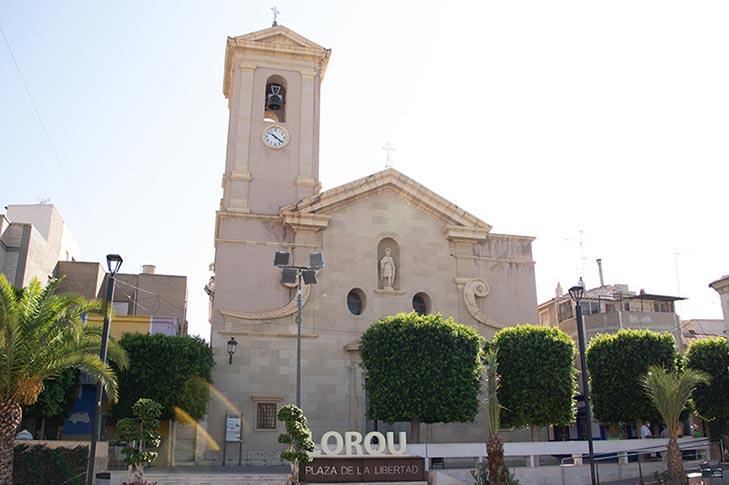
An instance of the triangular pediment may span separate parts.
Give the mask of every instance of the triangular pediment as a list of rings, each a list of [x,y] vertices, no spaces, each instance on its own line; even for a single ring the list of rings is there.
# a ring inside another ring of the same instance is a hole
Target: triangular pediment
[[[260,31],[229,38],[229,44],[232,42],[239,45],[246,43],[253,43],[304,48],[307,49],[326,50],[321,46],[293,31],[281,25],[277,25]]]
[[[254,68],[261,57],[270,59],[274,61],[284,59],[289,63],[293,59],[297,59],[314,72],[318,71],[319,75],[323,80],[331,50],[323,47],[293,31],[281,25],[277,25],[272,27],[255,32],[234,37],[228,37],[226,50],[223,93],[229,99],[232,79],[232,72],[236,56],[249,56],[258,60],[251,61]]]
[[[337,208],[384,191],[390,191],[447,224],[451,233],[459,233],[466,237],[475,237],[479,234],[485,236],[493,227],[393,168],[389,168],[382,171],[329,190],[282,208],[280,213],[288,220],[301,220],[307,216],[323,216]],[[466,230],[458,232],[457,227]]]

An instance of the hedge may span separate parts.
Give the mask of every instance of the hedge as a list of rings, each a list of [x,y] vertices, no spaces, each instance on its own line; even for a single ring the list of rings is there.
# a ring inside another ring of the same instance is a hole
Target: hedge
[[[49,448],[43,445],[35,445],[17,444],[14,449],[13,480],[13,485],[82,485],[86,483],[89,451],[88,446],[78,446],[74,448]]]

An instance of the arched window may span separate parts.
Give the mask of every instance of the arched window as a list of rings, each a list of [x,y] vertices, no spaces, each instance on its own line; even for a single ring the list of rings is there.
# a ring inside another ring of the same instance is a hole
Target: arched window
[[[424,315],[430,313],[430,309],[431,305],[429,296],[422,292],[420,292],[413,296],[412,302],[412,306],[414,311],[420,315]]]

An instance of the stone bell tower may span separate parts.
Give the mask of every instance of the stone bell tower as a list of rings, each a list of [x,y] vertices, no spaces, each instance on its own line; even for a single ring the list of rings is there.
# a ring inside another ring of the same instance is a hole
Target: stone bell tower
[[[221,206],[222,213],[230,212],[274,215],[279,213],[279,208],[318,193],[320,186],[318,177],[320,97],[320,87],[331,51],[323,48],[283,26],[277,25],[267,29],[241,36],[228,38],[225,60],[224,94],[228,100],[230,113],[226,162],[223,184],[224,194]]]
[[[295,261],[308,255],[310,248],[321,244],[317,229],[287,220],[281,209],[319,193],[319,143],[320,87],[331,52],[283,26],[275,25],[269,29],[227,39],[223,92],[229,103],[229,123],[225,169],[222,182],[223,192],[220,208],[216,215],[214,281],[210,306],[211,343],[216,363],[213,379],[225,400],[212,400],[209,409],[208,432],[219,445],[225,442],[225,417],[230,414],[242,416],[248,450],[274,449],[277,445],[268,425],[276,427],[275,408],[293,389],[293,373],[280,375],[278,368],[292,369],[287,352],[294,342],[288,327],[293,318],[288,310],[294,289],[281,283],[280,270],[273,267],[274,252],[283,250],[292,251]],[[250,367],[259,351],[262,359],[275,359],[262,371],[257,371],[254,383]],[[237,341],[236,357],[228,356],[229,341]],[[221,452],[208,450],[210,460],[222,460]]]

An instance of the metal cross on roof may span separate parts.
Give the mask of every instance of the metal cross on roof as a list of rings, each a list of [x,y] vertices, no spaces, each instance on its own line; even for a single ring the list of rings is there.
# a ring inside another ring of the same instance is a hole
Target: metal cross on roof
[[[381,149],[387,152],[386,161],[386,168],[391,168],[391,152],[397,150],[391,146],[389,142]]]
[[[271,8],[271,10],[273,13],[273,21],[272,26],[277,26],[277,17],[280,13],[276,6],[275,6]]]

